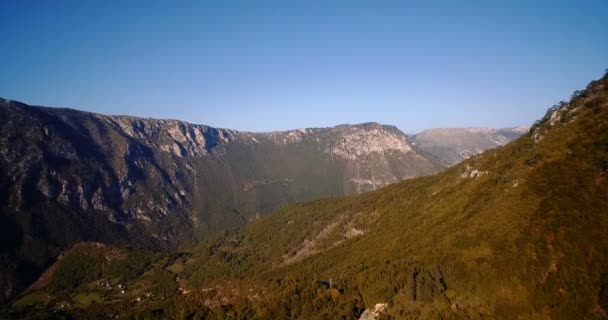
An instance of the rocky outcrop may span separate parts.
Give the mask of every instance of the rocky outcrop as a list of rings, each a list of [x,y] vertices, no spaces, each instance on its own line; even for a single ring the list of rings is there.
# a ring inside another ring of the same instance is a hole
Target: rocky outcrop
[[[366,309],[361,315],[358,320],[371,320],[380,319],[380,318],[385,311],[387,307],[388,303],[376,303],[373,308]]]

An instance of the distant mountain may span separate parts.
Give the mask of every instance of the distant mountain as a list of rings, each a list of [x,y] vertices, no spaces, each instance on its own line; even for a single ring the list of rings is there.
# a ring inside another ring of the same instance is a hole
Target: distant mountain
[[[190,245],[221,229],[235,227],[256,219],[286,204],[318,198],[351,195],[373,190],[404,179],[436,173],[443,168],[432,157],[416,148],[403,133],[394,127],[371,123],[264,133],[242,132],[173,120],[161,120],[122,116],[110,116],[67,109],[35,107],[2,98],[0,102],[0,197],[3,269],[0,280],[3,296],[8,297],[28,283],[64,249],[80,241],[95,241],[127,244],[153,248],[180,247]]]
[[[523,136],[511,143],[472,157],[434,176],[411,179],[357,196],[321,200],[289,206],[239,229],[221,234],[188,253],[155,256],[97,244],[82,244],[67,252],[39,281],[36,286],[13,303],[10,315],[14,318],[34,317],[52,314],[75,318],[180,319],[603,319],[608,315],[608,74],[576,94],[570,102],[555,106]]]
[[[480,153],[486,150],[502,146],[528,132],[529,127],[516,127],[512,128],[495,129],[491,128],[438,128],[425,130],[418,134],[410,135],[411,138],[419,148],[433,155],[448,165],[454,165],[472,156]]]

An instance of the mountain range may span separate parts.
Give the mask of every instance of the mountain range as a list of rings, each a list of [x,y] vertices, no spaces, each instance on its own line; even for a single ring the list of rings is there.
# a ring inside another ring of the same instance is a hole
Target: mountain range
[[[608,74],[574,94],[571,102],[563,102],[549,109],[545,117],[534,124],[528,133],[510,143],[474,156],[435,175],[411,179],[355,196],[325,199],[290,205],[237,229],[221,232],[186,251],[158,252],[93,242],[81,243],[64,252],[33,286],[12,303],[6,313],[13,318],[35,318],[43,315],[57,318],[194,319],[600,319],[608,317],[608,244],[606,240],[608,219]]]
[[[520,126],[518,127],[497,129],[491,128],[440,128],[428,129],[416,134],[409,136],[417,147],[433,155],[448,165],[455,165],[463,160],[487,150],[505,145],[511,141],[528,132],[529,127]]]
[[[240,132],[177,121],[101,115],[72,110],[29,106],[4,99],[0,111],[0,183],[2,214],[2,290],[8,299],[33,282],[46,266],[52,266],[12,303],[6,314],[33,318],[51,312],[62,317],[189,318],[290,318],[313,319],[342,318],[380,319],[439,318],[605,318],[608,306],[607,248],[604,242],[608,208],[606,176],[608,169],[608,76],[575,93],[572,100],[552,107],[545,116],[530,128],[488,129],[431,129],[409,137],[396,128],[375,123],[263,133]]]
[[[259,218],[287,204],[319,198],[352,195],[374,190],[405,179],[437,173],[444,168],[442,162],[416,147],[409,138],[395,127],[371,123],[264,133],[241,132],[178,121],[102,115],[69,109],[36,107],[2,98],[0,102],[0,215],[3,241],[0,286],[4,297],[10,297],[30,283],[65,249],[81,241],[127,244],[148,248],[182,248],[190,246],[219,230],[236,227]]]

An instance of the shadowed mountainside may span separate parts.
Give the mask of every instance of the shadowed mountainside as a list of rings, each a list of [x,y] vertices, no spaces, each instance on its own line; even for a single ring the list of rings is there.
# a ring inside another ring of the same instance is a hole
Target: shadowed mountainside
[[[171,248],[188,246],[216,231],[242,225],[290,203],[324,197],[351,195],[373,190],[404,179],[436,173],[443,168],[428,155],[420,151],[395,127],[372,123],[265,133],[241,132],[172,120],[147,119],[125,116],[109,116],[68,109],[37,107],[2,99],[0,105],[0,199],[3,245],[1,257],[4,261],[0,287],[7,298],[28,283],[64,249],[80,241],[92,241],[125,244],[149,248]]]

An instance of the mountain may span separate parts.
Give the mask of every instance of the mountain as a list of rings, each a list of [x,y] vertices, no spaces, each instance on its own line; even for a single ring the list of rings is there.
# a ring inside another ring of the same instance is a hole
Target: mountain
[[[220,234],[188,252],[152,256],[146,252],[86,243],[65,253],[34,287],[14,302],[7,314],[22,318],[53,314],[58,317],[148,319],[174,318],[181,319],[440,319],[606,319],[608,310],[608,151],[608,74],[574,95],[571,101],[554,107],[524,135],[513,142],[472,157],[436,175],[408,180],[360,195],[291,205],[241,228]]]
[[[404,179],[436,173],[443,168],[432,157],[417,149],[403,133],[394,127],[371,123],[264,133],[241,132],[172,120],[143,119],[135,117],[102,115],[74,110],[28,106],[18,102],[2,99],[0,103],[0,196],[3,269],[0,281],[3,296],[8,297],[29,283],[65,249],[81,241],[127,244],[147,248],[176,248],[188,246],[221,229],[235,227],[254,220],[287,204],[323,197],[352,195],[376,189]]]
[[[425,151],[433,155],[448,165],[455,165],[463,160],[487,150],[504,145],[524,134],[528,132],[529,127],[514,127],[501,129],[485,128],[437,128],[425,130],[418,134],[410,135],[416,146]]]

